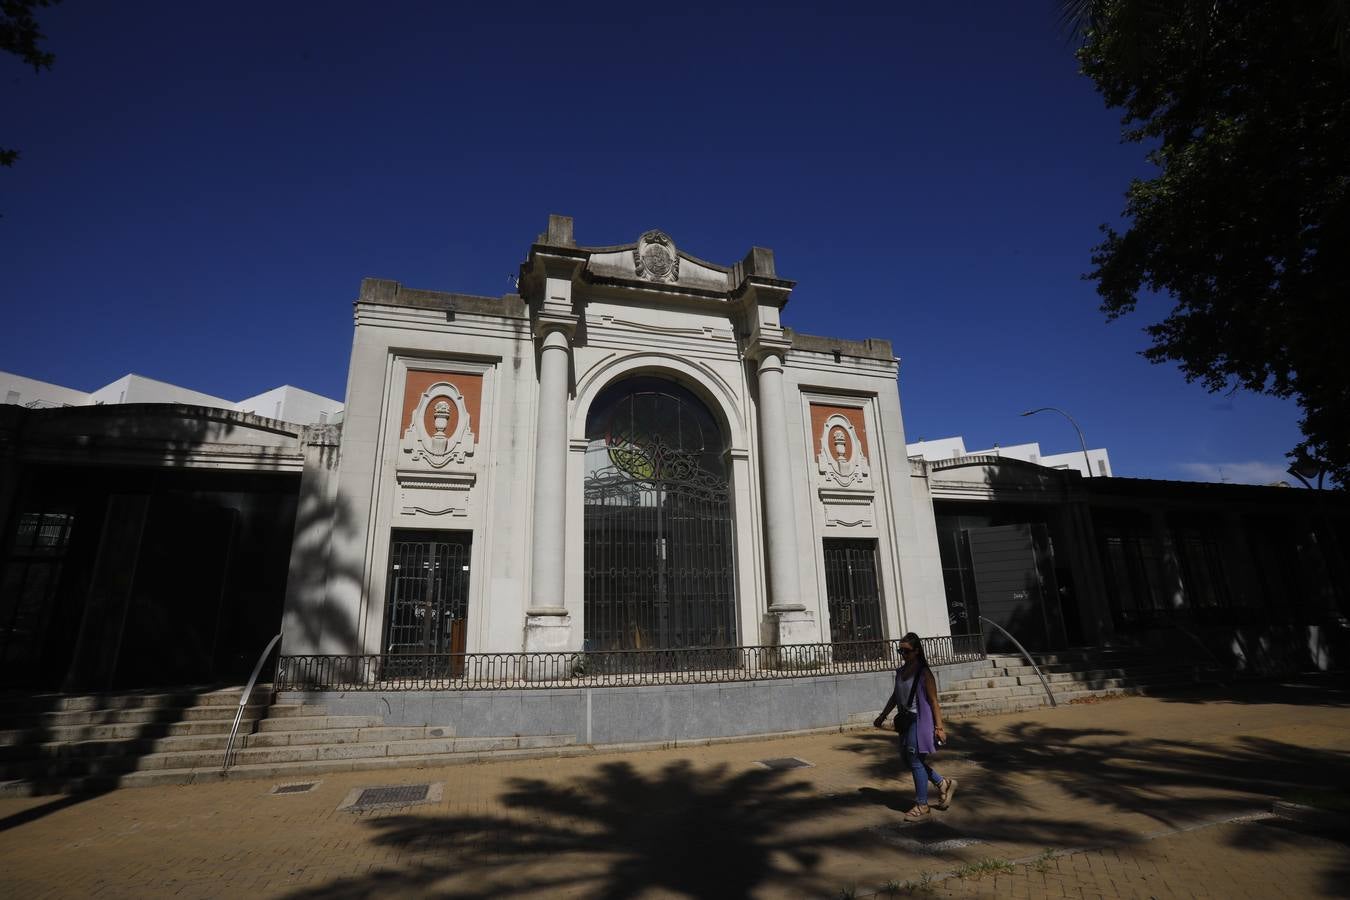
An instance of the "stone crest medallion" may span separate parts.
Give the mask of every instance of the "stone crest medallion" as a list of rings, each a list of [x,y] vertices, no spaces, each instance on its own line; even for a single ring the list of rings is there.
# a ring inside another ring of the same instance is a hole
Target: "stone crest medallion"
[[[633,251],[634,265],[637,276],[658,282],[677,282],[679,277],[679,255],[673,242],[669,236],[658,230],[651,230],[642,235]]]

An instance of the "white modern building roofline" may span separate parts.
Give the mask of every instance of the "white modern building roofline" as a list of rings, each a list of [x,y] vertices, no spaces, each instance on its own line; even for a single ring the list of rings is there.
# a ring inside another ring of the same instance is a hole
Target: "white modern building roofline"
[[[340,421],[343,403],[291,385],[283,385],[237,402],[136,373],[130,372],[93,391],[83,391],[0,370],[0,392],[4,403],[37,408],[135,403],[161,403],[209,407],[250,413],[296,424],[330,424]]]
[[[1107,448],[1087,449],[1085,461],[1083,449],[1051,454],[1043,454],[1039,442],[1034,442],[1005,446],[995,444],[991,449],[967,450],[963,436],[955,436],[946,438],[914,442],[906,445],[907,455],[911,458],[919,457],[929,462],[946,462],[954,459],[968,457],[1000,457],[1020,460],[1055,469],[1073,469],[1088,477],[1111,477],[1113,473]],[[1088,471],[1088,460],[1093,468]]]

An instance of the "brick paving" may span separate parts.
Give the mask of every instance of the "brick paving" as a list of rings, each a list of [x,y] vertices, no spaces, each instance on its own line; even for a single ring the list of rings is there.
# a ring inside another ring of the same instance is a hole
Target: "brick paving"
[[[1250,685],[1171,698],[1136,698],[969,720],[953,728],[953,752],[937,768],[961,780],[954,807],[917,826],[900,822],[913,791],[898,767],[892,736],[873,729],[667,750],[493,762],[451,767],[321,775],[311,792],[272,795],[276,782],[247,781],[123,790],[91,798],[44,797],[0,800],[0,885],[9,897],[84,897],[366,897],[439,895],[463,897],[777,897],[898,896],[969,897],[1344,897],[1350,878],[1348,839],[1269,818],[1251,818],[1291,792],[1350,782],[1350,695],[1338,681],[1300,686]],[[355,788],[435,782],[444,785],[438,802],[361,813],[337,809]],[[812,767],[770,772],[755,761],[785,755],[808,760]]]

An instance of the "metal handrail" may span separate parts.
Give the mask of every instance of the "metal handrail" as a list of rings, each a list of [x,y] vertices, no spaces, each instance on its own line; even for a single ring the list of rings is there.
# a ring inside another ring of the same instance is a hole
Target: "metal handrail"
[[[1006,629],[983,616],[979,616],[979,621],[987,623],[995,628],[1010,640],[1019,651],[1041,681],[1050,702],[1051,707],[1056,707],[1057,703],[1047,680],[1041,672],[1028,652]]]
[[[234,744],[244,711],[265,661],[273,649],[281,639],[282,634],[278,633],[270,641],[258,659],[240,699],[237,712],[234,719],[221,768],[221,775],[225,774],[229,765]]]

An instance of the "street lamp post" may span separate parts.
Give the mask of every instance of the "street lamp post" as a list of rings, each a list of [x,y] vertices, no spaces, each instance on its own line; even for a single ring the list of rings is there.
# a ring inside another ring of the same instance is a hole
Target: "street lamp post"
[[[1085,461],[1087,478],[1093,476],[1092,468],[1087,446],[1082,430],[1071,416],[1063,410],[1055,407],[1043,407],[1020,413],[1024,417],[1046,411],[1054,411],[1065,417],[1074,428],[1078,436]]]

